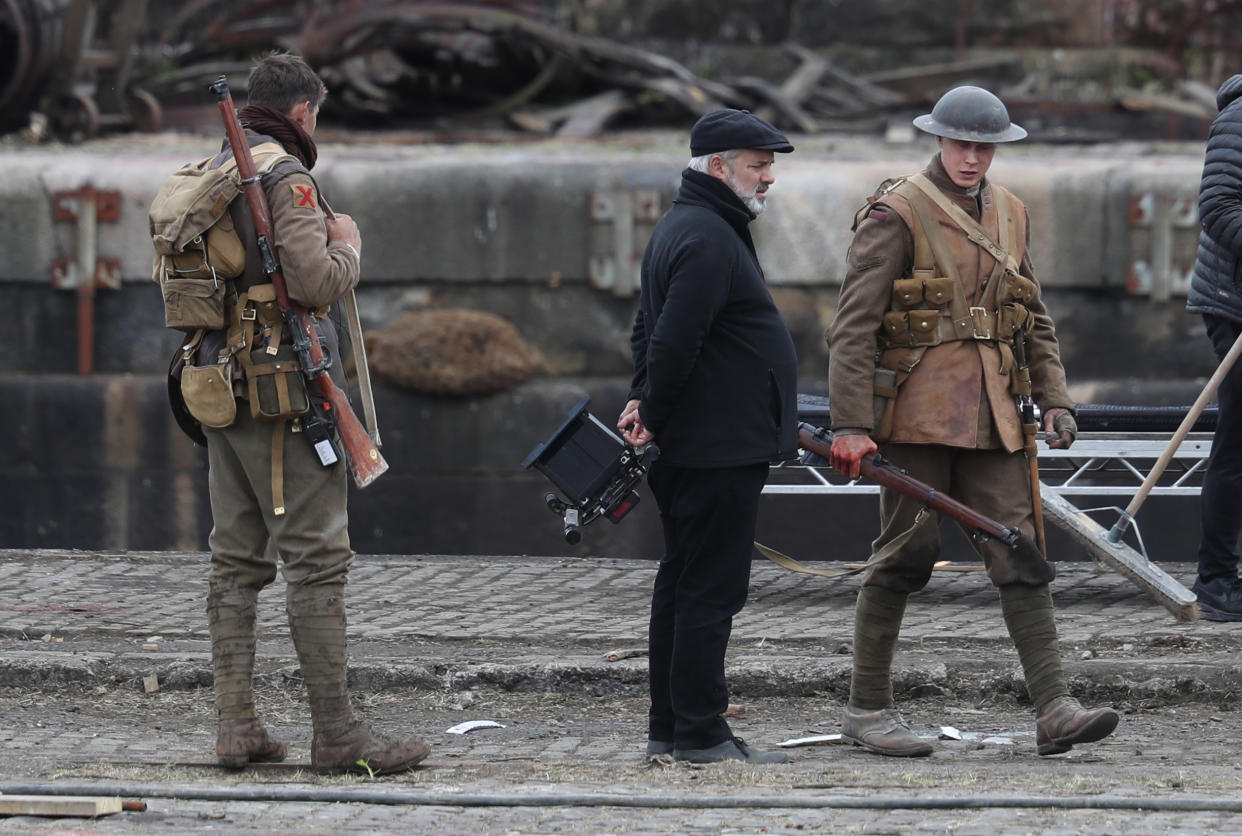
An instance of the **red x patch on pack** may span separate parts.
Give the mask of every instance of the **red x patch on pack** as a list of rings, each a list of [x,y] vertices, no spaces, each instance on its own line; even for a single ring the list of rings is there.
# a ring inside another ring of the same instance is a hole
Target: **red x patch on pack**
[[[315,191],[312,185],[290,184],[293,194],[294,206],[297,208],[308,208],[312,210],[318,209],[315,198]]]

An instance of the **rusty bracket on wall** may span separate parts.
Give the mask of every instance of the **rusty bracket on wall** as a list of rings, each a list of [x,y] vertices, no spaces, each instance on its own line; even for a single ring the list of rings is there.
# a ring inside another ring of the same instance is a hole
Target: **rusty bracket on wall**
[[[608,290],[619,296],[631,295],[639,290],[642,253],[650,237],[651,229],[661,216],[663,207],[657,189],[595,189],[589,196],[589,215],[592,222],[591,246],[588,278],[591,285],[597,289]]]
[[[1128,221],[1134,246],[1126,277],[1126,292],[1138,295],[1146,295],[1156,302],[1168,301],[1173,295],[1186,296],[1195,261],[1199,224],[1196,198],[1179,197],[1153,192],[1131,195],[1128,210]],[[1146,238],[1146,248],[1139,243]]]
[[[71,289],[77,291],[77,337],[78,375],[89,376],[93,371],[94,317],[94,296],[97,288],[121,289],[121,269],[119,259],[98,257],[98,223],[120,220],[121,202],[119,190],[97,190],[89,183],[78,189],[52,193],[53,221],[76,223],[76,233],[74,239],[75,251],[72,258],[55,258],[52,265],[52,285],[59,289]]]

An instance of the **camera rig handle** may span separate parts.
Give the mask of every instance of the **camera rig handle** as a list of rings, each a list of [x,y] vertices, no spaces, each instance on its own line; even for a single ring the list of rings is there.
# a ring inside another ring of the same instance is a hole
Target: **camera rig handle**
[[[660,453],[658,445],[651,443],[636,447],[625,442],[613,429],[597,419],[587,410],[588,398],[583,398],[569,412],[567,417],[547,441],[538,445],[522,464],[524,468],[534,467],[545,474],[560,491],[545,494],[544,501],[550,510],[562,518],[564,539],[572,545],[581,541],[581,528],[604,516],[616,525],[641,501],[637,488]]]

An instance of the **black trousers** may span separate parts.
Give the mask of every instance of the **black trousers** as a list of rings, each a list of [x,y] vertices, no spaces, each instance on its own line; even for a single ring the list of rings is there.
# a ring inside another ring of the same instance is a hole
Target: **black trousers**
[[[769,470],[767,463],[726,468],[698,469],[670,467],[656,462],[647,477],[660,510],[666,553],[660,564],[653,589],[649,635],[649,663],[651,702],[648,739],[673,742],[676,749],[706,749],[732,738],[732,731],[723,716],[728,704],[724,661],[734,615],[741,611],[747,596],[759,498]]]
[[[1217,392],[1218,420],[1201,491],[1201,538],[1198,559],[1198,574],[1201,581],[1206,582],[1220,578],[1237,579],[1239,559],[1237,546],[1242,526],[1242,363],[1236,363],[1224,377]],[[1204,317],[1208,335],[1218,358],[1223,359],[1242,330],[1242,324],[1206,313]]]

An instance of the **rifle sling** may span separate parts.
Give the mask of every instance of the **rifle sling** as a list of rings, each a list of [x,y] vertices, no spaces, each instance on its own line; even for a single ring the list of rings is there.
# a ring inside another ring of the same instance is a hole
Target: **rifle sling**
[[[912,526],[870,556],[866,563],[859,567],[847,569],[821,568],[813,568],[805,566],[794,559],[756,541],[754,545],[766,558],[791,571],[834,579],[847,577],[858,574],[891,559],[927,521],[934,517],[927,507],[919,508]]]

